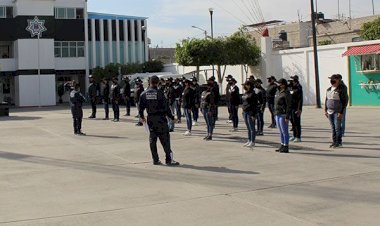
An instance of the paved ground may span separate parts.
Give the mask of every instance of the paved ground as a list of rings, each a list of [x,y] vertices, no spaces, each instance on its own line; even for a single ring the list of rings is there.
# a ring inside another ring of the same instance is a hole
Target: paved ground
[[[185,138],[180,134],[184,131],[183,124],[172,136],[176,159],[184,164],[181,168],[158,167],[151,164],[147,141],[147,135],[143,128],[136,128],[133,123],[134,119],[123,119],[120,123],[98,120],[84,120],[84,127],[87,137],[73,137],[69,110],[62,108],[13,110],[11,118],[0,120],[0,225],[8,226],[25,225],[91,225],[203,225],[252,225],[305,226],[309,225],[344,226],[380,226],[380,148],[379,121],[380,109],[350,108],[348,116],[348,132],[345,141],[345,148],[332,151],[327,148],[330,142],[329,126],[321,111],[313,108],[306,108],[304,118],[304,143],[294,146],[291,154],[278,154],[273,151],[278,139],[276,130],[267,131],[266,136],[259,138],[257,147],[252,150],[243,148],[245,130],[230,135],[229,128],[222,120],[218,124],[214,141],[209,143],[202,142],[204,124],[196,128],[194,137]]]

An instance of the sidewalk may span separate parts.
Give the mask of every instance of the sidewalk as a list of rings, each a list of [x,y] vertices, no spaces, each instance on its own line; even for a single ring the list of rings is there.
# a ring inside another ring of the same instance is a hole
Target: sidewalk
[[[119,124],[101,120],[84,120],[84,130],[88,137],[77,137],[72,135],[72,123],[69,109],[61,108],[13,110],[11,118],[0,118],[0,226],[39,225],[81,225],[166,225],[239,225],[300,226],[311,225],[342,226],[379,226],[380,198],[380,125],[379,108],[349,108],[347,118],[347,135],[344,139],[344,148],[332,150],[328,147],[331,142],[329,124],[322,111],[311,107],[306,108],[303,117],[303,143],[292,145],[290,154],[279,154],[274,152],[279,140],[277,130],[266,129],[264,137],[258,137],[257,146],[253,149],[244,148],[246,131],[242,122],[239,132],[230,134],[230,125],[226,124],[226,113],[224,108],[221,121],[217,122],[214,142],[204,142],[205,126],[203,122],[193,131],[194,137],[184,137],[185,123],[178,125],[176,132],[172,134],[172,145],[176,160],[182,163],[181,167],[152,166],[147,135],[144,128],[134,126],[136,119],[124,117]],[[100,109],[97,117],[102,117],[104,112]],[[89,110],[85,109],[85,116],[89,116]]]

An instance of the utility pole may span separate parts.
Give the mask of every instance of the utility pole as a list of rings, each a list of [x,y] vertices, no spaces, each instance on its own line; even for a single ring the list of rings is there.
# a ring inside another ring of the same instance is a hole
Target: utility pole
[[[214,9],[212,8],[209,9],[211,20],[211,38],[213,41],[214,37],[214,30],[213,17]],[[214,78],[215,76],[215,69],[214,65],[212,65],[213,75]]]
[[[373,15],[375,15],[375,9],[374,0],[372,0],[372,7]]]
[[[338,20],[342,19],[341,18],[340,13],[340,0],[336,0],[338,1]]]
[[[313,40],[314,60],[315,72],[316,92],[316,100],[317,108],[321,108],[322,107],[321,104],[320,89],[319,70],[318,51],[317,41],[316,26],[316,13],[314,9],[314,0],[310,0],[311,6],[311,12],[312,24]]]

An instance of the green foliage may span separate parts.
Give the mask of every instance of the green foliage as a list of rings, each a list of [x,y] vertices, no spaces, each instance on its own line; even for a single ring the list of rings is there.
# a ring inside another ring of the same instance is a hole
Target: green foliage
[[[118,64],[112,63],[108,65],[104,68],[100,67],[95,67],[97,68],[93,69],[92,74],[97,82],[99,82],[104,78],[113,79],[111,78],[118,77],[120,69],[120,71],[122,75],[128,75],[138,73],[149,73],[160,72],[163,70],[164,66],[162,62],[160,61],[148,61],[148,62],[141,64],[133,63],[135,64]]]
[[[319,41],[319,45],[322,46],[327,45],[331,45],[332,43],[332,41],[330,40],[321,40],[323,41]]]
[[[377,19],[371,22],[366,23],[362,25],[361,31],[360,33],[361,37],[365,40],[379,40],[380,38],[380,17],[377,18]]]

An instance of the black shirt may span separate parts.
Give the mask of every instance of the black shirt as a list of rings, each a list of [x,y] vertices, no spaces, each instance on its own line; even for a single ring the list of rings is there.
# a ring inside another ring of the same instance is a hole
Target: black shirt
[[[231,105],[235,106],[239,106],[240,104],[240,91],[238,87],[236,86],[234,86],[230,88],[230,98],[229,100]]]
[[[166,116],[174,120],[174,116],[172,114],[167,101],[163,92],[157,88],[149,88],[141,94],[139,101],[139,114],[140,118],[145,118],[144,114],[145,108],[147,111],[148,117],[153,116],[157,116],[166,117]]]
[[[183,107],[186,109],[192,109],[194,107],[195,103],[195,91],[194,89],[189,87],[190,88],[185,88],[184,93],[183,91],[182,99]]]
[[[247,91],[242,97],[242,106],[243,112],[249,113],[252,116],[256,116],[256,115],[258,112],[258,97],[254,91]]]
[[[266,92],[267,94],[267,99],[268,103],[272,103],[273,104],[275,100],[275,98],[277,91],[277,86],[276,84],[272,84],[270,85],[269,85]]]
[[[286,117],[286,119],[290,119],[291,99],[291,95],[290,93],[287,89],[285,90],[278,91],[275,97],[275,115],[285,115]]]

